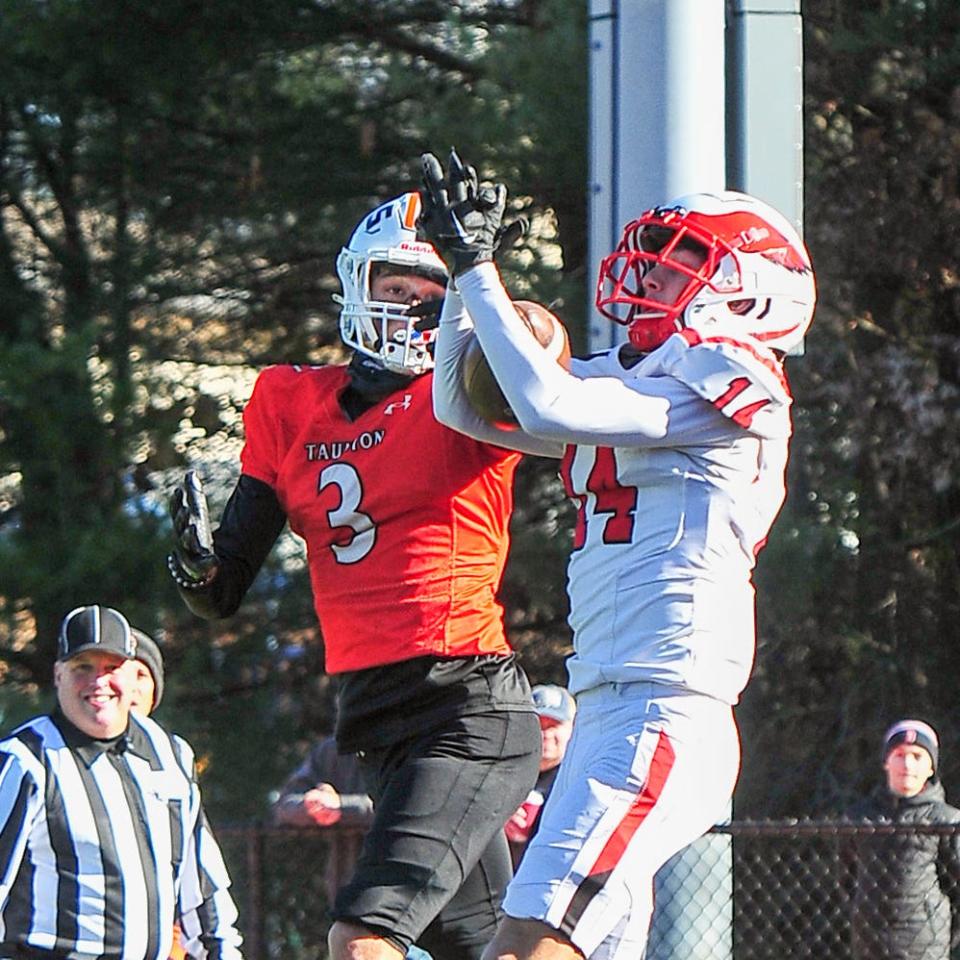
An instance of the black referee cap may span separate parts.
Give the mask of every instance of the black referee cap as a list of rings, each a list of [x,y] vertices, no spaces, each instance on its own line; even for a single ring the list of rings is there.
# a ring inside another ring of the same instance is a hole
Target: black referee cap
[[[128,620],[115,609],[99,605],[75,607],[62,621],[58,641],[57,661],[65,661],[87,650],[99,650],[117,654],[128,659],[136,658],[137,643]]]

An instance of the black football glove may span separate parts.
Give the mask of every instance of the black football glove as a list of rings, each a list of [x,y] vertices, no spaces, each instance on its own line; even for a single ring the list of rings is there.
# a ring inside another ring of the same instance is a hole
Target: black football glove
[[[169,510],[174,529],[175,547],[167,559],[168,570],[179,586],[188,589],[196,589],[209,583],[216,574],[218,560],[214,551],[212,533],[206,500],[200,479],[194,471],[188,471],[182,482],[174,488],[169,501]]]
[[[431,152],[421,155],[423,186],[420,191],[421,211],[417,224],[419,235],[431,242],[446,261],[454,276],[480,263],[493,260],[496,252],[517,242],[526,230],[526,221],[518,220],[504,227],[503,222],[507,193],[505,185],[480,185],[475,168],[462,163],[455,149],[451,149],[446,176],[438,159]]]
[[[436,328],[439,324],[439,318],[443,305],[443,298],[425,301],[412,305],[408,308],[406,316],[417,318],[414,324],[414,329],[419,332],[425,332]]]

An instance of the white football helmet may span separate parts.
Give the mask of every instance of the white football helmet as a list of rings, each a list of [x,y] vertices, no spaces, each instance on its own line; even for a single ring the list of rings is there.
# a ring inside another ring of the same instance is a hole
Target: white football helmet
[[[784,353],[800,344],[811,322],[816,298],[815,282],[809,255],[800,237],[789,221],[766,203],[738,191],[691,194],[648,211],[626,225],[619,247],[601,263],[596,298],[597,310],[613,321],[628,325],[630,341],[643,351],[653,350],[675,332],[688,328],[707,336],[749,336],[772,349]],[[643,277],[660,263],[690,278],[672,304],[665,304],[645,295]],[[680,263],[672,255],[679,250],[692,250],[704,256],[699,268]]]
[[[341,305],[340,322],[341,337],[348,346],[378,361],[388,370],[415,375],[433,367],[432,347],[437,329],[417,330],[415,325],[421,317],[408,317],[408,305],[373,300],[371,294],[371,270],[378,262],[407,268],[412,273],[422,274],[445,285],[448,277],[446,266],[431,244],[417,239],[415,224],[420,211],[419,193],[409,192],[384,203],[369,214],[358,224],[345,247],[340,252],[336,265],[343,293],[333,299]]]

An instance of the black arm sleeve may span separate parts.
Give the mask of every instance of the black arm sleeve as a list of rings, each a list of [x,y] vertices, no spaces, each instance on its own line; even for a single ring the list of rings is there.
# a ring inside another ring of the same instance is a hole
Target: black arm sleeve
[[[209,585],[198,589],[179,589],[183,600],[194,614],[205,619],[217,619],[232,615],[237,609],[286,523],[286,516],[273,489],[266,483],[242,474],[222,514],[220,525],[214,533],[214,549],[218,562],[218,573]]]

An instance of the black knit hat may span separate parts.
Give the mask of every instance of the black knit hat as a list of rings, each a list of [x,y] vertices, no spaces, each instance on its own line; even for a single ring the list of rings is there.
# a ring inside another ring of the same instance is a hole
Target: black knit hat
[[[939,760],[939,742],[935,730],[928,724],[920,720],[906,719],[898,722],[889,728],[884,735],[882,753],[884,763],[892,749],[901,744],[916,745],[926,750],[932,759],[933,772],[936,776]]]
[[[151,709],[155,709],[159,705],[162,698],[164,683],[164,669],[162,653],[156,642],[144,632],[134,628],[133,633],[136,643],[135,659],[145,664],[151,673],[154,683],[154,696]]]

